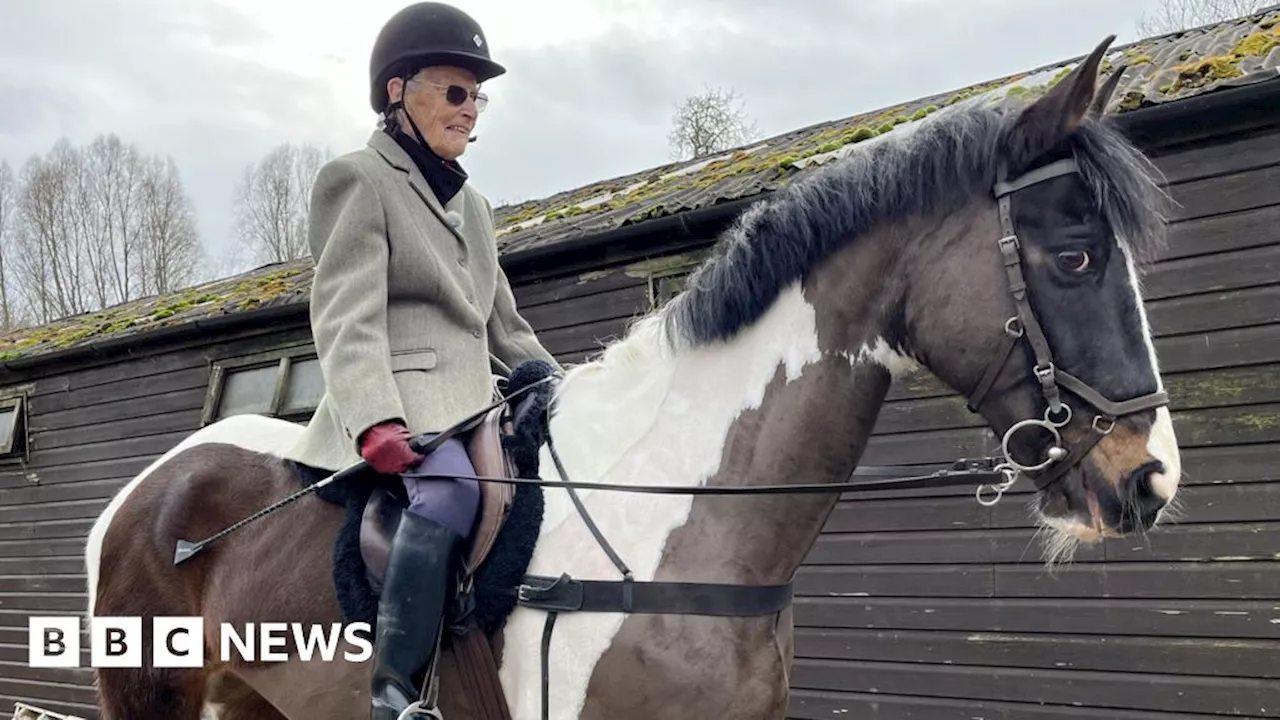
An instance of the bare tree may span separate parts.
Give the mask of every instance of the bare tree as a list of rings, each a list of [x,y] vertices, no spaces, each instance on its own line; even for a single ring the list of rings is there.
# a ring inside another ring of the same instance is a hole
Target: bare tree
[[[15,327],[19,320],[8,277],[11,269],[7,262],[12,256],[11,249],[14,239],[17,210],[17,181],[12,169],[7,162],[0,161],[0,333],[7,332]]]
[[[16,216],[9,228],[4,264],[9,286],[13,286],[32,319],[41,323],[176,289],[192,281],[204,259],[192,211],[173,160],[146,156],[137,148],[113,136],[100,136],[83,149],[74,148],[64,137],[45,157],[35,156],[28,161],[14,192]]]
[[[136,266],[141,219],[141,191],[144,183],[145,161],[138,149],[124,144],[115,134],[96,138],[83,153],[88,184],[85,193],[89,214],[87,243],[92,258],[91,273],[99,307],[136,297],[133,282],[138,271]]]
[[[757,132],[755,124],[748,116],[738,95],[733,89],[707,88],[703,93],[688,97],[678,104],[673,117],[669,140],[673,159],[698,158],[744,144],[754,138]]]
[[[137,266],[137,285],[142,295],[163,294],[186,287],[197,280],[202,266],[206,260],[196,227],[195,216],[191,201],[184,191],[178,169],[171,157],[162,162],[158,157],[147,160],[140,190],[139,235]]]
[[[79,155],[65,138],[58,142],[48,156],[32,158],[24,167],[19,202],[19,249],[14,259],[22,295],[39,323],[87,311],[91,284],[88,279],[87,251],[82,241],[83,209],[78,202],[80,169]]]
[[[1155,12],[1149,15],[1145,11],[1141,14],[1137,24],[1137,31],[1144,37],[1166,34],[1248,15],[1269,6],[1271,2],[1259,2],[1255,0],[1164,0]]]
[[[261,262],[281,262],[305,257],[310,252],[307,240],[307,214],[314,181],[322,163],[330,157],[311,145],[296,146],[286,143],[275,147],[258,163],[245,168],[235,199],[238,235],[241,244]]]

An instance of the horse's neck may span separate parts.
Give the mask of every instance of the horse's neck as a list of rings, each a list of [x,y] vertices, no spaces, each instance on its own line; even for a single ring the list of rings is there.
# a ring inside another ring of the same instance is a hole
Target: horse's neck
[[[819,346],[818,313],[797,287],[784,292],[763,318],[729,342],[664,357],[652,350],[643,329],[626,341],[602,364],[574,374],[564,384],[552,426],[555,444],[570,480],[636,485],[690,486],[836,482],[849,478],[890,380],[882,365]],[[579,495],[598,528],[639,580],[660,579],[713,582],[770,582],[787,580],[815,539],[837,498],[836,494],[738,497],[640,494],[584,490]],[[567,572],[579,578],[618,579],[619,572],[589,532],[566,493],[548,489],[542,536],[530,572],[551,575]],[[552,480],[557,476],[553,463],[544,451],[543,473]]]
[[[734,425],[725,440],[721,465],[707,486],[739,486],[842,482],[849,478],[863,449],[890,380],[887,372],[878,366],[859,363],[851,373],[849,359],[830,355],[806,367],[797,378],[784,384],[781,376],[769,385],[760,409],[746,411]],[[774,584],[788,581],[812,547],[840,494],[796,494],[702,497],[694,500],[687,522],[671,534],[664,549],[663,571],[658,579],[756,584]]]

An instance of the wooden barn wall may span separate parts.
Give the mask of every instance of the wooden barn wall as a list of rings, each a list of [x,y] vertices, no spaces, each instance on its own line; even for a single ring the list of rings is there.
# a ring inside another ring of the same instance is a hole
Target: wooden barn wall
[[[965,489],[868,494],[842,501],[798,577],[793,718],[868,717],[917,720],[1115,718],[1275,717],[1280,700],[1280,498],[1280,230],[1280,132],[1170,154],[1158,160],[1179,203],[1168,252],[1146,280],[1145,293],[1185,455],[1184,519],[1152,536],[1089,549],[1051,578],[1043,571],[1025,507],[1025,488],[993,509],[982,508]],[[31,380],[29,394],[31,464],[0,461],[0,717],[18,700],[95,719],[90,671],[26,668],[27,616],[81,612],[85,606],[82,551],[91,522],[130,477],[199,426],[212,359],[310,340],[306,327],[201,345]],[[668,258],[564,279],[518,285],[518,302],[548,348],[564,362],[577,362],[624,332],[630,319],[649,306],[650,274],[677,271],[681,258]],[[996,445],[954,397],[926,376],[894,386],[865,461],[873,464],[935,462],[991,451]]]
[[[310,343],[310,331],[305,326],[239,338],[219,338],[214,348],[207,339],[160,354],[54,374],[28,382],[30,462],[25,468],[13,460],[0,460],[0,717],[8,718],[16,701],[96,720],[87,631],[82,634],[82,669],[27,668],[28,616],[82,614],[87,604],[83,553],[89,528],[115,492],[147,465],[200,426],[209,381],[211,360],[254,353],[285,345]]]
[[[1177,203],[1167,249],[1143,285],[1185,462],[1182,520],[1149,536],[1085,550],[1052,578],[1044,571],[1026,506],[1031,496],[1023,486],[993,509],[984,508],[964,489],[866,494],[842,500],[797,578],[797,639],[791,717],[800,720],[838,717],[924,720],[1112,718],[1117,720],[1206,718],[1215,715],[1275,718],[1280,711],[1280,438],[1280,131],[1169,152],[1156,160]],[[566,361],[578,361],[621,333],[649,299],[643,266],[519,287],[517,299],[550,350]],[[868,464],[937,463],[996,451],[998,444],[965,409],[963,400],[926,375],[894,386],[865,459]]]

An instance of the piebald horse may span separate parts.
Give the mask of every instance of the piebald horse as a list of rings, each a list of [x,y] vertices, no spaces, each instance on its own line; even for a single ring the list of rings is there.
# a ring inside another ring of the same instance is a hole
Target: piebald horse
[[[1159,251],[1165,201],[1153,167],[1101,114],[1121,69],[1098,88],[1100,62],[1110,37],[1040,97],[966,102],[858,146],[847,156],[750,207],[726,230],[680,296],[639,320],[595,360],[570,369],[557,384],[548,428],[569,481],[684,488],[844,482],[856,470],[893,377],[923,367],[964,397],[1003,442],[1008,466],[1037,483],[1036,501],[1027,508],[1040,525],[1049,561],[1064,558],[1077,544],[1149,530],[1162,520],[1179,486],[1180,457],[1139,287],[1139,269]],[[297,437],[300,426],[269,418],[239,415],[204,427],[155,462],[118,493],[91,531],[86,553],[91,616],[202,616],[210,643],[201,668],[150,668],[150,644],[143,667],[96,670],[105,720],[196,720],[204,707],[219,720],[367,718],[370,662],[218,663],[217,627],[279,620],[327,625],[343,619],[331,578],[333,544],[343,510],[307,496],[227,538],[206,557],[175,567],[175,541],[208,536],[300,487],[277,454]],[[754,617],[569,612],[561,614],[550,642],[549,718],[601,720],[760,720],[785,717],[793,643],[791,607]],[[788,583],[811,548],[841,493],[741,495],[640,494],[598,489],[581,491],[580,501],[639,583],[653,581],[771,585]],[[549,487],[529,574],[617,581],[618,570],[563,490]],[[493,638],[501,683],[514,720],[534,720],[542,715],[541,649],[545,612],[518,606]],[[448,652],[441,660],[440,708],[448,720],[475,718]],[[563,479],[543,446],[540,478],[552,484]]]

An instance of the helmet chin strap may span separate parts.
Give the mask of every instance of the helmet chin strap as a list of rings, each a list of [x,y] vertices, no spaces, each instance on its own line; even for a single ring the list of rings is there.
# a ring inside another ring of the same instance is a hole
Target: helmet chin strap
[[[388,122],[394,121],[396,109],[402,110],[412,129],[416,140],[425,148],[430,147],[418,127],[407,107],[402,99],[391,102],[386,109],[385,116]]]

